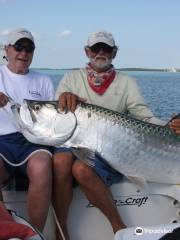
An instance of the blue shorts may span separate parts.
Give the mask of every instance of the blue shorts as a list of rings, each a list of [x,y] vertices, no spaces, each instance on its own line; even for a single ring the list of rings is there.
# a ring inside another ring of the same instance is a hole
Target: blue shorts
[[[123,175],[115,170],[106,163],[101,157],[96,155],[95,160],[95,166],[93,166],[93,168],[97,174],[103,181],[107,186],[111,186],[112,184],[117,183],[121,181],[123,177]],[[70,148],[66,148],[63,147],[59,148],[55,148],[54,153],[67,152],[71,152],[71,150]],[[78,160],[80,159],[75,159]]]
[[[50,156],[52,155],[51,150],[52,149],[46,146],[34,144],[26,140],[24,136],[21,133],[17,132],[12,134],[2,135],[0,137],[0,156],[4,161],[4,165],[6,169],[10,176],[15,172],[16,167],[12,166],[5,161],[8,161],[13,164],[19,164],[24,161],[26,162],[22,165],[17,168],[23,173],[22,174],[26,175],[26,171],[27,163],[26,159],[27,159],[34,153],[39,151],[43,151],[47,152]]]

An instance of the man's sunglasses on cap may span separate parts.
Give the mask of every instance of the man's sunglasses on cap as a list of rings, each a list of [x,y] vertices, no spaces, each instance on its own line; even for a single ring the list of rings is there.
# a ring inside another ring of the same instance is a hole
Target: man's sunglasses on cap
[[[32,44],[24,45],[20,43],[16,43],[13,45],[9,45],[11,46],[16,50],[14,51],[20,52],[24,50],[26,53],[32,53],[33,52],[35,48],[34,44]]]
[[[89,47],[92,52],[94,53],[98,53],[101,49],[105,52],[108,53],[112,53],[112,52],[114,48],[115,47],[112,47],[106,44],[102,43],[98,43],[94,45],[90,47]]]

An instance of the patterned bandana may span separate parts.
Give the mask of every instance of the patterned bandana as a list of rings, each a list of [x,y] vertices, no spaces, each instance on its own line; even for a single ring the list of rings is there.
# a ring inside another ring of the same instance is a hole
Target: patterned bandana
[[[89,84],[93,91],[102,96],[114,79],[116,74],[116,72],[113,66],[108,70],[104,72],[100,73],[98,73],[92,69],[91,65],[89,64],[88,63],[86,67],[87,73],[87,79]]]

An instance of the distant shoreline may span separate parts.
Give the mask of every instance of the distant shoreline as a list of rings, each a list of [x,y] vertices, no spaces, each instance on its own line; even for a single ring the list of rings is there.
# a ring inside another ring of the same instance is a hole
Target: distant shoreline
[[[116,68],[116,70],[123,71],[146,71],[161,72],[180,72],[180,68],[143,68],[135,67],[132,67],[128,68]],[[46,70],[44,71],[53,70],[57,71],[61,70],[64,71],[73,70],[77,70],[80,68],[49,68],[37,67],[39,68],[35,67],[30,68],[35,70],[39,69],[37,70]],[[1,62],[0,65],[2,65]]]
[[[180,68],[163,68],[165,69],[161,68],[143,68],[134,67],[130,68],[116,68],[116,70],[123,71],[153,71],[168,72],[180,72]],[[59,69],[55,68],[32,68],[34,69],[49,70],[60,70],[64,71],[69,70],[77,70],[80,68],[63,68]]]
[[[164,68],[166,69],[158,68],[120,68],[117,70],[126,71],[154,71],[169,72],[180,72],[180,69],[176,68],[175,71],[173,68],[173,70],[170,68]]]

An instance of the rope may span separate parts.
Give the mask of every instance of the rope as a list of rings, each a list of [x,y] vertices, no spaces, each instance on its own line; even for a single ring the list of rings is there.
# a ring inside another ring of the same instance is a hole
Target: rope
[[[56,225],[60,234],[62,238],[62,240],[66,240],[66,239],[63,232],[59,222],[57,216],[53,207],[52,208],[52,209],[55,220]]]

